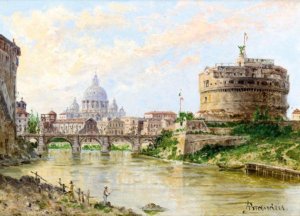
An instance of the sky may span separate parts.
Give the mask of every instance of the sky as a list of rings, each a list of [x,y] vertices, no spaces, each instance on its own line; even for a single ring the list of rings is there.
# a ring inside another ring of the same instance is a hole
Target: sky
[[[78,1],[0,0],[0,33],[11,40],[14,38],[16,43],[21,49],[20,63],[17,74],[17,83],[18,99],[23,97],[28,105],[28,109],[40,113],[48,113],[51,109],[59,113],[71,104],[74,98],[80,103],[85,89],[91,85],[92,78],[96,72],[101,85],[106,91],[110,101],[115,98],[119,106],[123,106],[129,116],[142,116],[145,112],[155,110],[166,110],[179,111],[179,99],[178,95],[181,89],[184,98],[183,110],[197,112],[199,108],[198,74],[207,66],[212,66],[216,63],[234,63],[239,53],[237,45],[242,45],[244,31],[248,36],[246,47],[247,56],[255,58],[273,58],[276,64],[288,69],[291,85],[288,100],[290,107],[289,113],[296,108],[300,108],[300,73],[298,69],[300,52],[300,1],[238,1],[231,0],[217,1]]]

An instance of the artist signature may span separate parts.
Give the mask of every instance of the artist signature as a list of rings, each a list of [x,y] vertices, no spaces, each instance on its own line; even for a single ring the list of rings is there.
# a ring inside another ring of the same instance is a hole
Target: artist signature
[[[266,204],[254,204],[253,202],[247,201],[246,204],[245,208],[242,213],[245,214],[249,212],[258,212],[275,211],[287,211],[287,209],[283,206],[285,205],[277,204],[272,204],[274,203]]]

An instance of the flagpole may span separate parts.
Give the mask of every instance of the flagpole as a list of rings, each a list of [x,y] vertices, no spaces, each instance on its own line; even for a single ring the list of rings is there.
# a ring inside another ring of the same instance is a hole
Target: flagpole
[[[180,105],[179,114],[180,114],[182,110],[182,89],[180,89],[179,96],[179,107]]]
[[[179,98],[180,108],[179,113],[181,113],[181,105],[182,107],[181,102],[181,95]]]

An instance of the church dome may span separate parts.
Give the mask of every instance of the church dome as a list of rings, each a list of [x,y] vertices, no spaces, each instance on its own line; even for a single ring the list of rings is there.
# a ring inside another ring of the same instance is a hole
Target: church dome
[[[79,112],[79,105],[76,100],[76,98],[74,98],[74,100],[70,107],[70,111],[71,110],[74,112]]]
[[[113,99],[113,102],[109,105],[109,109],[112,110],[118,110],[118,107],[115,99]]]
[[[106,92],[103,88],[99,86],[99,83],[97,75],[95,75],[92,82],[92,85],[85,90],[83,100],[96,101],[107,101],[107,96]]]

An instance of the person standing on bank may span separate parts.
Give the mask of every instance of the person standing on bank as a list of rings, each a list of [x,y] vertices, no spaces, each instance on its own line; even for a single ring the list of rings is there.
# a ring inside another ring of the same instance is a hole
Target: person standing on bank
[[[107,203],[107,198],[110,194],[109,190],[108,192],[108,187],[106,186],[105,185],[103,193],[104,205],[108,204]]]

